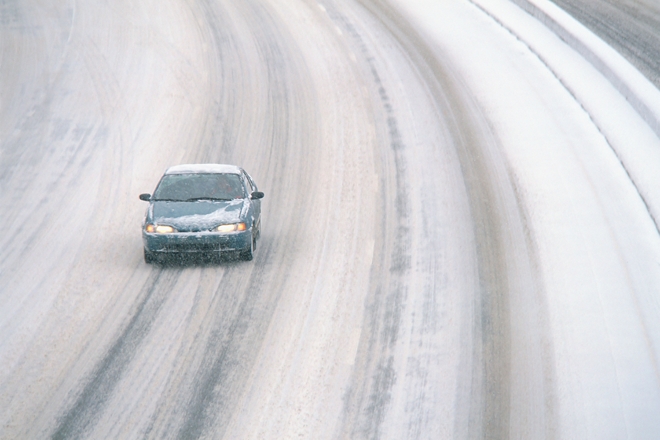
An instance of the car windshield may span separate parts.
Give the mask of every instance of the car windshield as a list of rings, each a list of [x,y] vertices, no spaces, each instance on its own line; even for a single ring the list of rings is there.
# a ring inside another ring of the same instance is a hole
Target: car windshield
[[[180,201],[213,200],[230,200],[245,197],[245,191],[239,176],[235,174],[211,173],[192,173],[188,174],[168,174],[164,175],[155,191],[153,199],[157,200]]]

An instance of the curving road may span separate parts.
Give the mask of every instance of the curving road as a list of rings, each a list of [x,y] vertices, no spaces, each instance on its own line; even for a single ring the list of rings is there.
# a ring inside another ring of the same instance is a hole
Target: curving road
[[[642,72],[656,87],[660,87],[660,4],[651,0],[606,0],[588,1],[552,0],[558,5],[564,9],[604,40],[624,56]]]
[[[645,438],[660,430],[660,311],[657,300],[660,283],[660,241],[654,219],[616,151],[625,136],[654,149],[660,142],[633,110],[624,106],[613,116],[591,112],[594,96],[577,93],[579,81],[602,81],[595,73],[587,73],[577,56],[507,1],[244,0],[107,2],[0,0],[0,230],[0,438],[256,438]],[[136,195],[151,191],[164,169],[173,164],[199,162],[235,163],[246,168],[264,192],[262,234],[254,261],[158,267],[144,264],[139,227],[145,206]],[[619,127],[607,118],[629,121]]]

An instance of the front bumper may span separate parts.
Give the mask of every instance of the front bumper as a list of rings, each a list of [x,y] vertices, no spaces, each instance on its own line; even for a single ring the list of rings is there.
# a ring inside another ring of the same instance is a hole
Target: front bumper
[[[164,234],[148,233],[143,229],[143,241],[145,250],[156,253],[171,254],[208,253],[239,251],[243,251],[251,246],[252,234],[251,230],[230,233],[194,232],[187,233],[183,232]]]

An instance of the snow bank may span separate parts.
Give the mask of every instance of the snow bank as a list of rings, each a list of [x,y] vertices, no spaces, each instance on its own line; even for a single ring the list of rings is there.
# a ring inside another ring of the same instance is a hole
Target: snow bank
[[[660,166],[660,148],[656,145],[660,132],[660,91],[643,75],[621,55],[555,4],[547,0],[511,0],[527,12],[543,23],[594,67],[627,102],[653,133],[628,118],[618,119],[620,113],[609,108],[613,104],[619,107],[626,105],[619,99],[601,98],[594,92],[587,98],[582,90],[572,89],[607,137],[612,147],[637,189],[660,232],[660,189],[657,183],[657,173]],[[613,128],[624,124],[631,127],[638,126],[637,130],[627,130],[635,136],[631,136]]]
[[[660,136],[660,93],[648,79],[643,75],[622,56],[611,47],[571,16],[549,0],[511,0],[524,10],[539,20],[587,60],[614,85],[617,90],[625,97],[655,132]]]
[[[657,224],[660,212],[660,196],[654,177],[660,167],[660,138],[629,96],[647,99],[655,90],[645,91],[640,84],[629,84],[629,92],[622,92],[615,81],[631,81],[637,73],[622,57],[608,66],[618,79],[613,81],[590,60],[561,39],[553,30],[508,0],[474,0],[470,3],[458,1],[401,0],[398,7],[415,23],[447,70],[451,70],[483,112],[506,159],[511,183],[515,188],[526,224],[530,248],[538,260],[539,288],[531,291],[507,291],[511,318],[511,378],[508,428],[509,438],[652,438],[660,429],[660,386],[656,364],[660,353],[660,242]],[[544,314],[529,307],[533,297],[543,297],[539,307],[547,309],[548,331],[541,322],[530,324],[526,317]],[[538,333],[542,359],[528,348],[534,345],[523,338]],[[596,38],[583,29],[575,38],[585,45]],[[529,403],[545,402],[542,419]]]

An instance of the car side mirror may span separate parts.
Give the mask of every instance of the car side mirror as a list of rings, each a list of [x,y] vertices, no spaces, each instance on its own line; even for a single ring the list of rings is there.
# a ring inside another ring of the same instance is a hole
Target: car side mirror
[[[251,197],[251,199],[260,199],[264,197],[264,193],[259,191],[254,191],[256,192],[252,192]]]
[[[151,195],[147,193],[144,193],[139,195],[139,199],[145,201],[150,201],[151,199]]]

